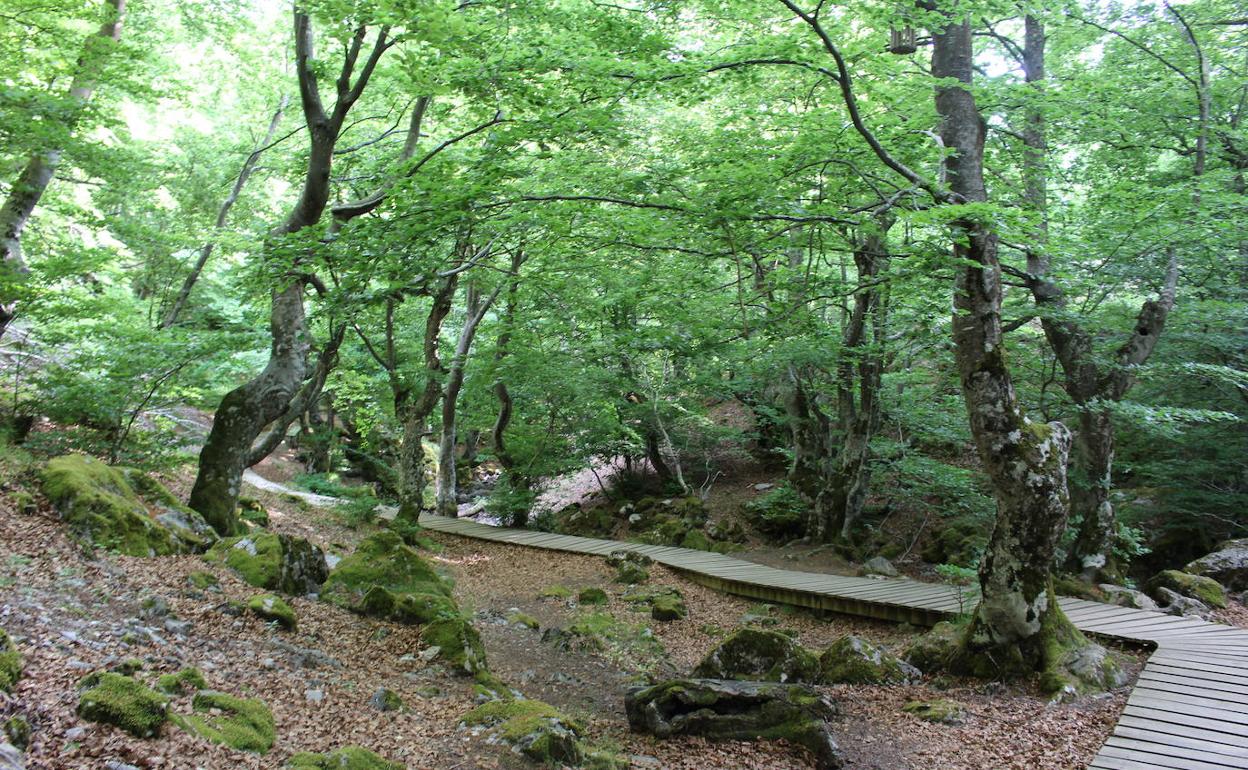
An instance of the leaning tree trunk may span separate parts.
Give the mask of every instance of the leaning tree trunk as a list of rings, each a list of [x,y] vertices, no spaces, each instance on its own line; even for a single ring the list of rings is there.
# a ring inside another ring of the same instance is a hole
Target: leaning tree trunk
[[[241,477],[254,442],[267,424],[285,413],[307,374],[307,354],[310,347],[303,302],[305,277],[296,258],[286,284],[272,291],[270,322],[272,340],[270,359],[260,375],[227,394],[215,414],[213,427],[200,454],[198,474],[188,502],[223,536],[237,529],[235,510]],[[384,52],[389,48],[388,29],[381,29],[354,85],[351,81],[368,30],[359,26],[349,43],[336,82],[336,105],[327,113],[322,102],[315,67],[310,17],[296,9],[294,13],[296,68],[304,117],[310,138],[310,151],[300,195],[287,219],[269,235],[274,242],[318,223],[328,203],[333,152],[347,115],[361,95]]]
[[[309,346],[304,315],[302,283],[295,283],[273,297],[271,311],[272,348],[268,364],[259,376],[227,394],[216,411],[212,428],[199,459],[199,471],[187,505],[197,511],[223,536],[231,534],[237,529],[236,505],[242,476],[252,450],[252,443],[266,425],[284,414],[288,404],[303,383]]]
[[[996,235],[981,217],[968,216],[952,223],[956,269],[953,328],[957,362],[971,430],[984,469],[991,482],[998,507],[996,523],[979,571],[981,595],[956,665],[978,674],[1017,676],[1044,671],[1047,689],[1059,689],[1068,685],[1071,650],[1095,649],[1065,618],[1052,592],[1050,567],[1069,514],[1065,467],[1072,437],[1062,423],[1034,424],[1023,415],[1005,360],[1001,319],[1002,285]],[[969,23],[946,18],[949,26],[933,32],[932,75],[947,80],[935,90],[943,144],[955,153],[946,160],[952,195],[946,202],[957,205],[987,201],[982,167],[985,126],[968,85],[972,82],[972,35]],[[1107,669],[1097,666],[1089,678],[1101,685]]]
[[[63,153],[62,148],[50,147],[34,153],[13,185],[0,211],[0,276],[5,282],[18,280],[29,271],[22,252],[21,239],[25,227],[55,175]],[[105,17],[97,34],[87,41],[69,90],[70,109],[64,119],[64,128],[71,132],[95,88],[97,75],[96,48],[119,40],[125,11],[126,0],[106,0]],[[0,295],[0,336],[16,316],[17,300],[11,296]]]

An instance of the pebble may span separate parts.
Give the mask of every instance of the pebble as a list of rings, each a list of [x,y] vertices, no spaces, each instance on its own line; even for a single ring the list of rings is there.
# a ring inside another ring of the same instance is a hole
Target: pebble
[[[65,740],[73,742],[81,740],[86,735],[86,729],[82,727],[74,727],[65,731],[64,736]]]
[[[323,690],[317,689],[309,689],[305,691],[305,699],[310,703],[320,703],[324,700],[325,694]]]

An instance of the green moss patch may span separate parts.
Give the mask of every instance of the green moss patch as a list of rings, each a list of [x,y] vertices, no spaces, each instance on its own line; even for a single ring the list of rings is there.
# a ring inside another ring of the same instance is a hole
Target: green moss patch
[[[578,594],[577,598],[578,604],[589,605],[604,605],[608,603],[608,595],[601,588],[591,587],[583,590]]]
[[[816,682],[819,677],[819,662],[815,655],[786,635],[775,631],[751,628],[744,628],[733,633],[712,649],[694,670],[694,676],[708,678],[779,682]]]
[[[21,656],[16,646],[4,630],[0,628],[0,691],[11,692],[13,688],[21,676],[23,665]]]
[[[297,618],[295,612],[284,600],[273,594],[262,594],[252,597],[247,604],[247,608],[250,612],[267,621],[275,622],[281,627],[288,630],[295,630],[297,623]]]
[[[849,635],[838,639],[819,657],[820,677],[825,683],[832,684],[842,683],[851,684],[901,684],[917,680],[921,675],[919,671],[886,651],[856,636]]]
[[[76,537],[89,545],[133,556],[156,556],[203,550],[216,539],[212,530],[199,514],[184,506],[159,483],[133,469],[113,467],[93,458],[82,455],[66,455],[49,460],[40,475],[44,493],[56,507]]]
[[[182,729],[216,743],[224,744],[238,750],[264,754],[271,748],[275,739],[275,726],[272,712],[261,700],[240,698],[218,692],[204,691],[196,694],[191,702],[194,713],[187,715],[174,715],[174,721]]]
[[[327,568],[323,552],[307,540],[283,534],[262,532],[243,536],[223,539],[217,543],[203,557],[211,562],[224,564],[235,572],[246,582],[255,587],[300,595],[316,591],[326,578]]]
[[[939,699],[928,701],[914,701],[907,703],[902,710],[924,721],[944,724],[959,725],[965,721],[965,708],[957,702],[945,699]]]
[[[486,670],[486,658],[485,651],[478,632],[465,617],[456,617],[454,618],[436,620],[424,626],[421,631],[421,640],[427,648],[437,648],[435,659],[440,659],[462,673],[473,674]]]
[[[1181,595],[1196,599],[1212,607],[1225,608],[1227,604],[1225,589],[1216,581],[1211,578],[1175,570],[1166,570],[1159,573],[1149,580],[1146,587],[1150,594],[1156,594],[1158,588],[1167,588]]]
[[[325,583],[321,596],[326,600],[365,615],[407,624],[420,625],[440,620],[452,620],[458,617],[460,611],[451,596],[451,587],[416,550],[408,546],[397,533],[384,531],[363,539],[353,554],[342,559]]]
[[[159,677],[157,683],[157,689],[168,694],[177,694],[202,690],[207,688],[207,683],[201,672],[196,668],[191,667],[180,670],[176,673],[164,674]]]
[[[220,581],[216,576],[209,572],[203,571],[193,571],[187,575],[187,581],[195,588],[201,590],[209,590],[218,586]]]
[[[406,770],[402,763],[391,762],[368,750],[360,747],[348,746],[329,753],[319,753],[301,752],[292,756],[286,766],[287,770]]]
[[[132,678],[111,672],[104,672],[91,675],[83,680],[84,689],[80,696],[77,712],[84,719],[113,725],[137,737],[148,738],[158,735],[167,719],[167,698]]]
[[[507,616],[507,622],[522,626],[531,630],[536,630],[540,627],[540,623],[534,616],[521,612],[513,612]]]
[[[565,764],[579,765],[585,756],[579,739],[584,735],[584,727],[544,702],[532,700],[492,701],[474,709],[464,716],[463,723],[471,727],[483,727],[490,731],[492,737],[514,747],[531,759],[548,765]]]
[[[573,591],[568,587],[561,585],[551,585],[540,590],[538,594],[539,598],[548,598],[565,599],[569,598],[573,595]]]

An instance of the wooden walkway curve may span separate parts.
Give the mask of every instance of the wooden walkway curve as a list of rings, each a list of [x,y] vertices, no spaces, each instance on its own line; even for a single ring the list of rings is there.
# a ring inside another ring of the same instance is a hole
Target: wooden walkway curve
[[[1141,672],[1116,727],[1089,767],[1095,770],[1248,770],[1248,632],[1219,624],[1071,598],[1061,598],[1061,606],[1073,623],[1084,632],[1107,638],[1150,645],[1156,648]],[[776,569],[727,556],[695,550],[621,542],[494,527],[467,520],[421,516],[421,524],[431,530],[473,538],[581,554],[603,555],[622,549],[642,553],[698,583],[740,596],[856,615],[928,625],[970,611],[976,600],[974,593],[953,587],[901,579],[858,578]]]

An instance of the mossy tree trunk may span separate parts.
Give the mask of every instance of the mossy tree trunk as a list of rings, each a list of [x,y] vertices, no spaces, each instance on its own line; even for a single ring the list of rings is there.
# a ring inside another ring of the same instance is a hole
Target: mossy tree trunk
[[[313,277],[300,274],[299,257],[294,258],[286,285],[276,287],[271,294],[270,328],[272,341],[269,361],[258,376],[227,394],[218,407],[210,434],[200,455],[198,474],[187,505],[196,510],[222,535],[231,534],[238,526],[235,509],[242,475],[255,441],[267,424],[287,413],[289,405],[301,388],[307,371],[307,356],[310,346],[303,299],[305,283],[317,283]],[[384,52],[392,45],[386,28],[380,30],[366,59],[355,76],[368,29],[358,26],[348,45],[336,81],[336,103],[328,112],[322,101],[315,66],[310,17],[296,9],[294,16],[296,67],[303,113],[310,138],[310,150],[300,195],[287,219],[269,235],[274,247],[285,237],[318,224],[330,196],[330,174],[334,150],[346,117],[363,92]]]
[[[790,384],[785,404],[791,430],[793,455],[788,481],[808,505],[806,537],[821,542],[850,540],[865,505],[870,483],[870,443],[880,423],[880,394],[883,369],[887,296],[882,279],[888,268],[887,233],[894,219],[885,212],[864,233],[854,255],[860,287],[844,328],[836,379],[836,419],[825,414],[796,367],[789,367]]]
[[[1047,232],[1047,142],[1042,100],[1029,98],[1024,116],[1024,195],[1036,219],[1025,274],[1019,275],[1031,291],[1047,340],[1064,372],[1064,389],[1081,411],[1071,482],[1071,513],[1079,523],[1079,534],[1066,558],[1065,568],[1092,582],[1120,582],[1122,573],[1113,553],[1118,528],[1111,500],[1115,431],[1109,412],[1096,402],[1122,400],[1133,383],[1132,369],[1148,361],[1163,330],[1168,315],[1174,305],[1178,274],[1176,252],[1172,247],[1168,253],[1158,298],[1143,302],[1131,334],[1117,352],[1113,365],[1106,367],[1096,360],[1093,334],[1068,310],[1065,292],[1050,276],[1051,268],[1046,250]],[[1026,83],[1042,91],[1046,76],[1046,37],[1043,22],[1030,14],[1025,19],[1023,58]],[[1198,179],[1203,174],[1205,149],[1198,142],[1192,178]],[[1198,135],[1202,136],[1209,116],[1203,109],[1198,121]],[[1196,87],[1200,95],[1207,93],[1203,78]]]
[[[985,220],[969,215],[952,223],[956,269],[953,328],[957,362],[971,430],[983,467],[991,481],[998,507],[996,523],[979,571],[982,598],[973,617],[957,663],[978,673],[1017,675],[1054,670],[1066,656],[1053,651],[1055,640],[1064,647],[1087,644],[1064,616],[1052,593],[1050,566],[1068,517],[1066,467],[1071,435],[1062,423],[1034,424],[1022,412],[1005,359],[1001,319],[1002,286],[996,236]],[[947,17],[948,26],[933,31],[933,75],[946,81],[936,89],[936,108],[942,120],[941,139],[953,153],[945,163],[952,196],[945,202],[958,205],[988,201],[983,175],[983,150],[986,127],[969,86],[972,80],[972,35],[969,23]]]

